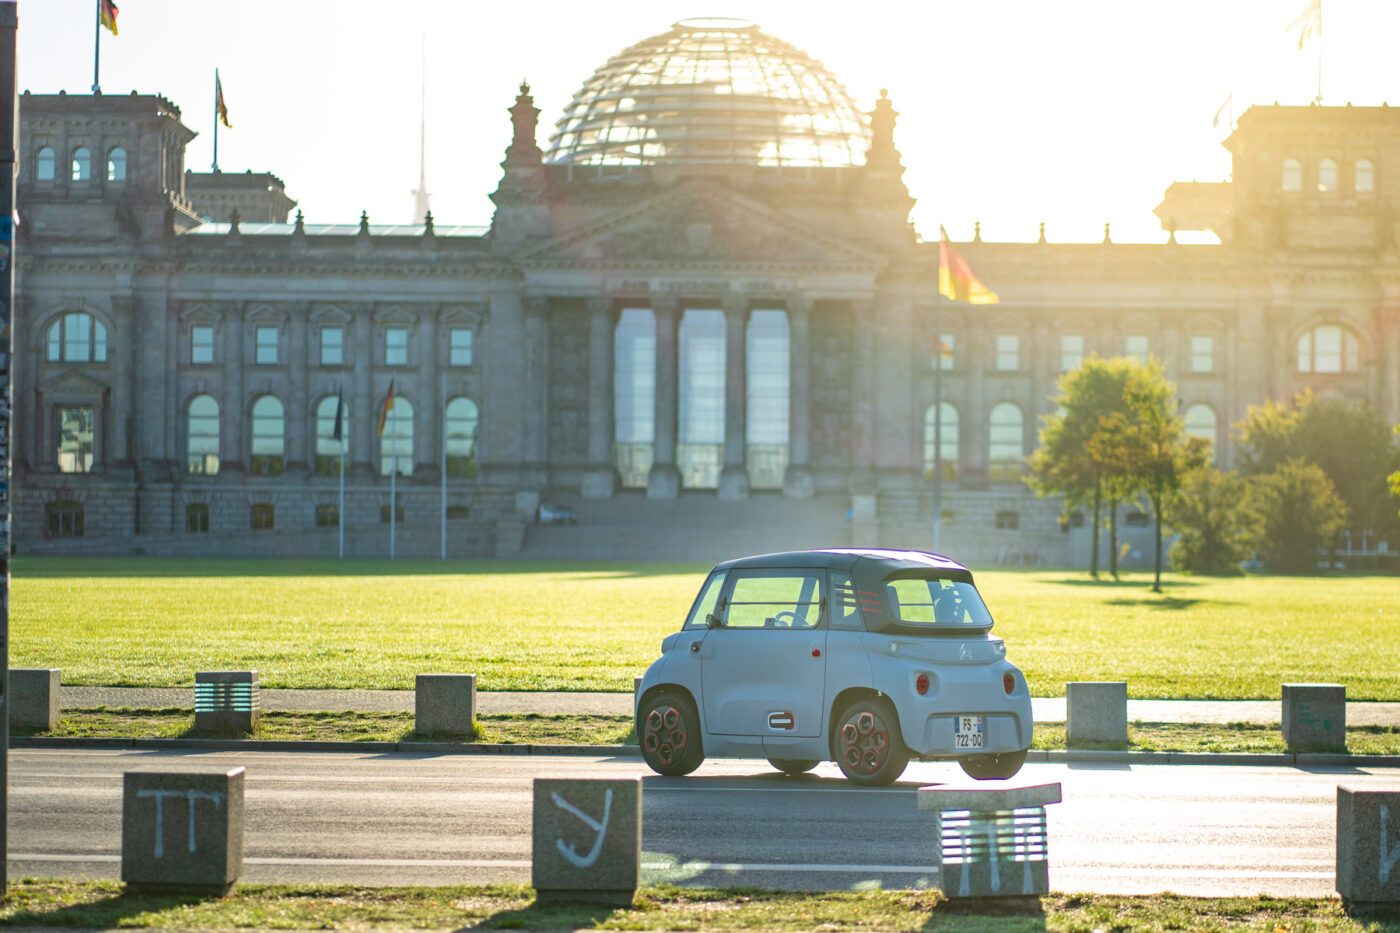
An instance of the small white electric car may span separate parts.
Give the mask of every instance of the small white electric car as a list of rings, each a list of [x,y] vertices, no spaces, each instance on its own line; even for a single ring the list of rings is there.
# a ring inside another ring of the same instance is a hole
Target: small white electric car
[[[831,549],[770,554],[721,562],[705,580],[682,629],[663,640],[661,657],[648,668],[636,696],[636,730],[646,764],[662,775],[687,775],[706,757],[765,758],[784,773],[799,774],[834,759],[848,779],[860,784],[883,785],[898,779],[910,759],[955,759],[973,779],[1005,779],[1019,771],[1032,741],[1032,704],[1023,674],[1006,660],[1004,642],[990,634],[993,621],[965,567],[932,553],[893,550]]]

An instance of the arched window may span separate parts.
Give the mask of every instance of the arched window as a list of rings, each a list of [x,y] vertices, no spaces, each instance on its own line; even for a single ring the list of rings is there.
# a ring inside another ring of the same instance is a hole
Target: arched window
[[[1021,477],[1024,454],[1024,418],[1021,409],[1014,403],[1002,402],[992,408],[989,418],[989,479],[993,482],[1015,482]]]
[[[1337,164],[1332,158],[1322,158],[1318,166],[1318,191],[1324,193],[1335,193],[1338,189],[1338,169]]]
[[[1286,192],[1298,192],[1302,190],[1303,178],[1302,165],[1296,158],[1288,157],[1283,160],[1282,169],[1282,190]]]
[[[956,481],[959,456],[959,415],[957,410],[951,403],[941,402],[941,424],[936,425],[935,414],[935,406],[931,405],[926,408],[924,430],[924,477],[931,480],[934,476],[935,460],[935,431],[942,433],[938,444],[939,456],[942,461],[942,479],[946,481]]]
[[[685,310],[679,329],[679,392],[677,465],[683,488],[717,488],[725,439],[726,319],[723,310]]]
[[[49,362],[106,362],[108,353],[107,331],[105,326],[90,315],[82,312],[72,312],[63,315],[52,323],[48,329],[46,357]]]
[[[1359,352],[1357,339],[1353,333],[1337,325],[1328,324],[1315,327],[1300,337],[1297,346],[1297,357],[1298,373],[1334,374],[1356,372],[1359,368]]]
[[[211,395],[199,395],[192,399],[188,407],[187,432],[187,469],[190,474],[214,475],[218,473],[220,464],[219,450],[220,424],[220,409],[217,401]]]
[[[614,397],[615,461],[623,488],[645,488],[654,457],[655,391],[655,320],[652,310],[632,308],[621,311],[614,335]]]
[[[115,147],[109,152],[107,166],[107,180],[115,182],[125,181],[127,177],[127,153],[123,147]]]
[[[789,434],[790,342],[787,313],[781,310],[754,310],[750,315],[746,333],[746,445],[745,458],[751,489],[782,489],[789,458]]]
[[[478,408],[474,401],[466,397],[458,397],[449,401],[445,409],[444,436],[446,455],[446,472],[449,477],[474,477],[477,471],[476,454],[476,437],[478,422]]]
[[[53,181],[56,176],[56,155],[53,147],[45,146],[38,150],[36,156],[35,177],[37,181]]]
[[[91,151],[86,147],[78,147],[73,153],[71,168],[71,180],[76,181],[89,181],[92,176],[92,160]]]
[[[1354,190],[1358,193],[1372,193],[1375,189],[1375,178],[1374,165],[1370,160],[1362,158],[1357,160],[1354,167]]]
[[[280,475],[284,468],[285,434],[285,417],[284,406],[276,396],[262,396],[254,404],[252,411],[252,439],[250,465],[250,472],[257,475]]]
[[[381,476],[388,476],[396,467],[398,475],[409,476],[413,473],[414,449],[414,433],[413,405],[407,399],[396,396],[386,419],[381,439]]]
[[[327,396],[317,404],[315,422],[316,447],[313,470],[319,475],[338,475],[342,452],[348,449],[350,423],[348,405],[338,396]],[[338,408],[340,412],[339,427],[339,439],[337,439],[337,412]]]
[[[1196,403],[1186,409],[1184,419],[1184,431],[1188,436],[1200,438],[1209,441],[1213,446],[1217,441],[1217,417],[1211,406],[1203,403]]]

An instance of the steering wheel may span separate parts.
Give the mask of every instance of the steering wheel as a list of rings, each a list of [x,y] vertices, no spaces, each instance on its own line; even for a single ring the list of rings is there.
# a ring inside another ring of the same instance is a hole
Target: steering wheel
[[[777,612],[771,617],[774,622],[780,626],[785,627],[796,627],[799,623],[797,613],[794,611],[785,610]],[[788,617],[787,621],[783,621],[784,616]]]

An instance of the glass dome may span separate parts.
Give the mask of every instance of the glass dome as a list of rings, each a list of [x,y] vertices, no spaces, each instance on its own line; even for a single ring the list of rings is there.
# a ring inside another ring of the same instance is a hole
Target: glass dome
[[[750,22],[732,19],[690,19],[676,23],[669,31],[633,45],[601,66],[574,96],[551,137],[547,162],[595,165],[645,165],[658,163],[743,164],[778,166],[847,166],[863,164],[869,144],[868,122],[844,87],[817,61],[787,43],[766,34]]]

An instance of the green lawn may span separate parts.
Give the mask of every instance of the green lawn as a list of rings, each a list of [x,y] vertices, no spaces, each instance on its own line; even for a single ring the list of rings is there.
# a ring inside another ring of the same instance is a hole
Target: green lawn
[[[707,569],[695,566],[460,562],[363,562],[22,558],[13,561],[11,664],[61,668],[67,684],[185,686],[196,670],[256,668],[265,687],[412,687],[416,672],[474,671],[480,690],[631,690],[632,680],[656,656],[661,638],[678,627]],[[1163,594],[1151,594],[1146,574],[1112,584],[1067,571],[988,571],[977,578],[1013,660],[1026,671],[1034,695],[1062,695],[1067,680],[1127,679],[1132,697],[1277,699],[1282,681],[1345,683],[1351,699],[1400,700],[1400,578],[1389,576],[1195,578],[1168,576]]]

